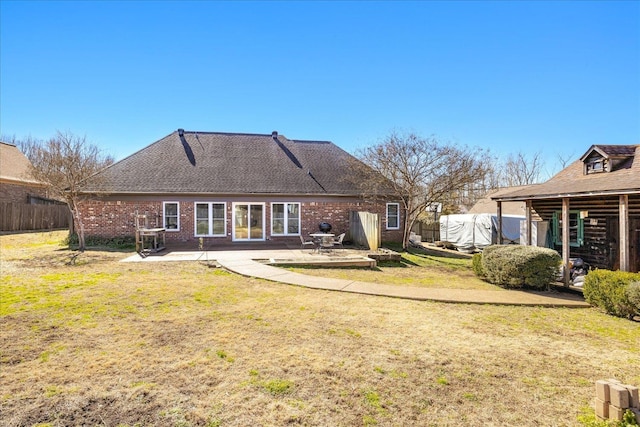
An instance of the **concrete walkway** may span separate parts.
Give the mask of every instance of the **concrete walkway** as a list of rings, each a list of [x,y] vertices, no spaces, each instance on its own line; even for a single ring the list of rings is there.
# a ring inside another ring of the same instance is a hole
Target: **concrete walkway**
[[[440,288],[409,287],[371,283],[352,280],[329,278],[305,275],[265,264],[259,260],[294,260],[306,259],[313,260],[323,256],[296,249],[275,249],[273,250],[191,251],[171,252],[155,254],[145,257],[136,254],[123,260],[123,262],[203,261],[216,262],[224,268],[243,276],[259,278],[309,288],[418,300],[463,303],[579,308],[590,307],[581,296],[570,293],[562,292],[539,292],[508,290],[471,290]]]

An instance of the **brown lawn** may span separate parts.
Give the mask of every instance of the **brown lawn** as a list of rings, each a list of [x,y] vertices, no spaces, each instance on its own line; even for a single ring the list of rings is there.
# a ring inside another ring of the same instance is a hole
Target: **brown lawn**
[[[604,315],[593,309],[561,309],[441,304],[307,289],[240,277],[198,262],[125,264],[117,262],[131,253],[92,250],[78,256],[73,265],[66,265],[73,253],[59,244],[63,233],[0,236],[0,424],[4,426],[57,426],[80,425],[123,426],[365,426],[568,426],[581,425],[577,418],[590,416],[595,380],[613,377],[640,386],[640,324]]]

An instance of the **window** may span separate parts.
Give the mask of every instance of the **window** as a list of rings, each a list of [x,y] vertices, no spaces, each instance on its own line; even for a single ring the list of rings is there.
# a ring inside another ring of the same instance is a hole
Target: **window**
[[[398,203],[387,203],[386,205],[387,229],[391,230],[400,228],[400,220],[399,213],[400,211]]]
[[[195,232],[195,236],[201,236],[226,237],[226,203],[214,202],[197,202],[195,205],[195,221],[196,227]]]
[[[272,203],[271,207],[272,209],[271,219],[272,223],[271,228],[272,226],[271,235],[300,235],[300,203],[295,203]]]
[[[570,246],[575,247],[579,247],[583,245],[584,241],[584,221],[580,216],[580,211],[569,211],[569,236]],[[557,245],[562,245],[562,211],[558,211],[554,212],[552,221],[553,225],[552,231],[554,239],[554,243]]]
[[[597,153],[592,153],[588,158],[584,160],[584,174],[602,173],[607,171],[608,165],[609,160],[602,156]]]
[[[163,202],[163,227],[168,231],[179,231],[179,202]]]
[[[587,173],[594,173],[603,172],[604,170],[604,161],[601,157],[600,159],[595,159],[587,163],[586,164],[587,169]]]

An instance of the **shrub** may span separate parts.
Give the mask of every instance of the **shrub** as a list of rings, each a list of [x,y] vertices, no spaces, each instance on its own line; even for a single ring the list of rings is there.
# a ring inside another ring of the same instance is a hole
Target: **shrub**
[[[640,306],[638,303],[640,299],[640,274],[619,271],[599,270],[594,270],[585,277],[584,288],[584,296],[586,301],[592,305],[602,309],[609,314],[620,317],[632,317],[636,314],[640,314]]]
[[[532,246],[510,245],[493,245],[484,249],[481,262],[482,269],[487,280],[491,283],[508,288],[519,288],[526,287],[536,289],[545,289],[550,283],[554,281],[561,261],[559,254],[554,250]]]
[[[630,303],[635,309],[637,314],[640,314],[640,281],[634,281],[628,285],[626,289],[627,297]]]
[[[110,238],[89,235],[85,237],[85,243],[87,247],[103,247],[120,250],[135,249],[135,236],[125,236]],[[76,232],[65,239],[65,244],[71,247],[76,247],[78,244],[78,237]]]
[[[475,253],[472,258],[472,268],[476,276],[483,278],[486,276],[482,267],[482,253]]]

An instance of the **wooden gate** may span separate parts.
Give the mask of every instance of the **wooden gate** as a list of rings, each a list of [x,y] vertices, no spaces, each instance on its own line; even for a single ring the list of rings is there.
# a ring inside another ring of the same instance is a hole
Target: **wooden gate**
[[[349,232],[351,240],[357,245],[366,247],[370,250],[377,250],[381,243],[381,228],[378,214],[367,212],[362,212],[350,211],[350,225]]]

